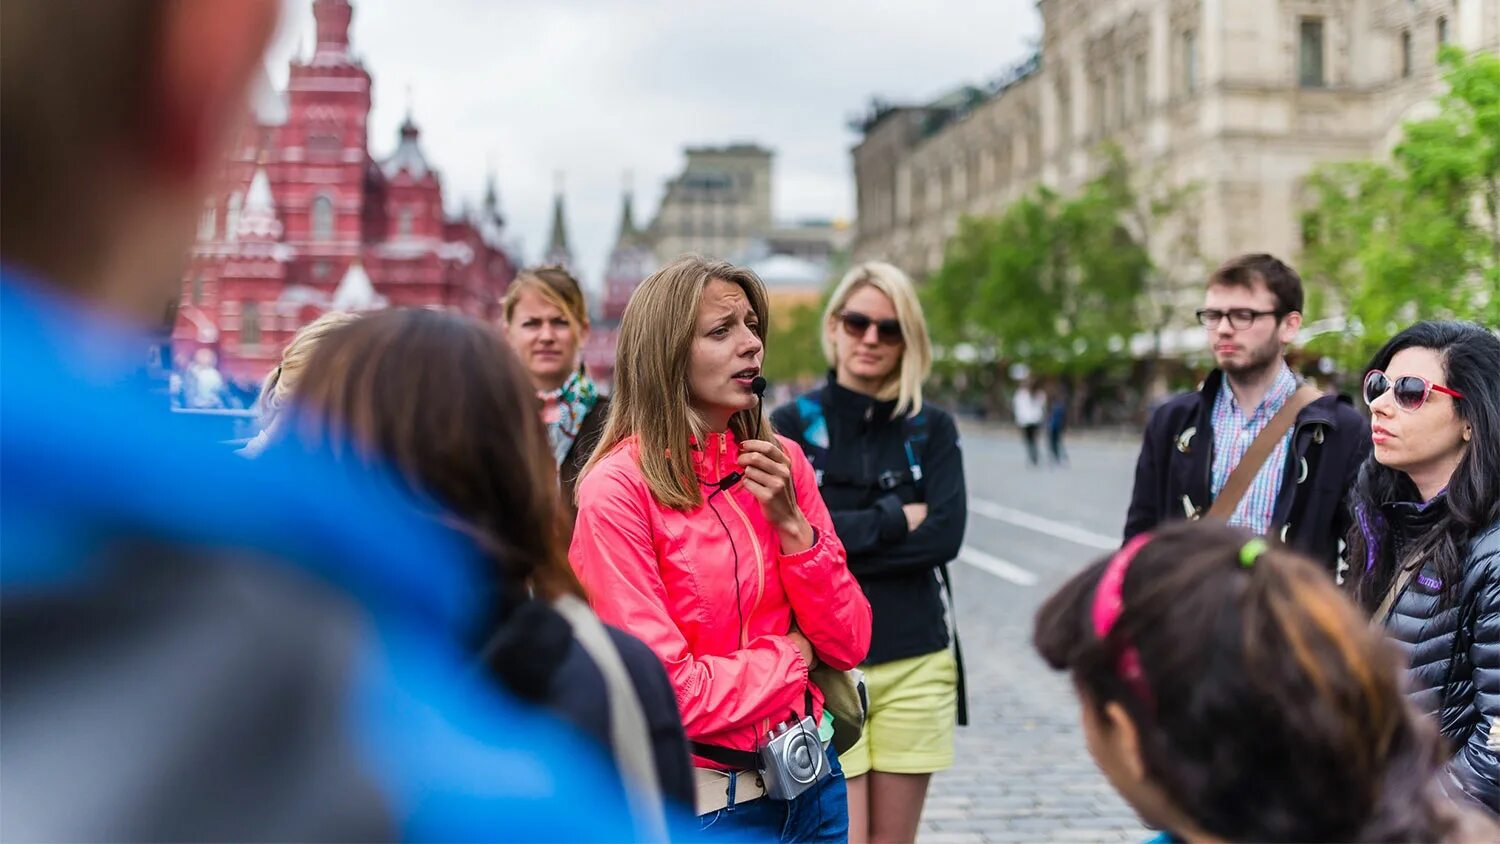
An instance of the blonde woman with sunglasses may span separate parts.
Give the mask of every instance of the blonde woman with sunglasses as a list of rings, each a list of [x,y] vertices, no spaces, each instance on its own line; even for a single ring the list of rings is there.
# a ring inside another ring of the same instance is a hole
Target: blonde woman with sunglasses
[[[923,400],[922,389],[931,367],[931,350],[921,306],[909,278],[889,263],[869,262],[850,269],[832,295],[823,320],[823,348],[831,369],[826,384],[773,413],[778,432],[795,440],[814,463],[822,495],[848,554],[849,565],[871,602],[875,624],[865,666],[871,711],[861,740],[839,758],[849,779],[851,841],[914,841],[931,775],[952,765],[955,724],[961,721],[960,668],[943,601],[947,565],[958,553],[966,524],[966,493],[958,433],[951,415]]]

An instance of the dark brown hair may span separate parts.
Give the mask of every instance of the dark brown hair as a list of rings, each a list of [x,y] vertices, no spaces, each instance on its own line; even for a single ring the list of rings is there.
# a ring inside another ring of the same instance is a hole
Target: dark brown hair
[[[1131,561],[1122,584],[1123,612],[1104,640],[1095,637],[1092,616],[1095,593],[1110,559],[1096,561],[1054,593],[1036,615],[1034,647],[1054,670],[1069,671],[1086,704],[1102,714],[1108,702],[1121,704],[1138,727],[1145,772],[1174,805],[1206,833],[1234,841],[1445,841],[1455,834],[1456,812],[1437,789],[1441,752],[1436,731],[1411,708],[1401,692],[1399,658],[1314,564],[1276,544],[1243,566],[1240,552],[1252,535],[1242,530],[1192,521],[1161,529]],[[1149,695],[1126,683],[1118,669],[1123,648],[1136,648]]]
[[[0,185],[0,237],[7,262],[24,264],[61,282],[87,270],[87,263],[96,259],[97,248],[78,249],[80,242],[97,246],[110,224],[105,175],[119,162],[110,159],[119,147],[142,137],[140,118],[162,26],[161,0],[5,0],[0,28]]]
[[[1208,286],[1253,287],[1257,281],[1265,285],[1277,300],[1278,318],[1293,312],[1302,312],[1304,303],[1303,281],[1293,268],[1270,254],[1262,253],[1250,253],[1231,258],[1222,265],[1210,276]]]
[[[444,312],[406,309],[372,314],[334,332],[321,342],[303,374],[284,434],[307,446],[363,465],[386,464],[395,469],[413,493],[438,505],[467,533],[473,536],[495,565],[506,602],[522,601],[531,589],[545,599],[584,593],[567,560],[563,515],[554,464],[541,423],[538,402],[527,373],[494,329],[474,319]]]

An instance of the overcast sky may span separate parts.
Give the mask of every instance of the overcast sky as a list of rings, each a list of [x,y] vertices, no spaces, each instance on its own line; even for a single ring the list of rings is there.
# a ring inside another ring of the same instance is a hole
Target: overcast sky
[[[666,180],[682,169],[684,146],[752,140],[775,150],[773,204],[777,220],[852,217],[854,202],[849,149],[858,137],[845,125],[875,94],[896,102],[928,100],[962,83],[987,80],[1029,53],[1041,30],[1033,0],[870,2],[698,2],[658,0],[356,0],[350,40],[375,81],[370,150],[378,159],[390,154],[410,100],[428,158],[441,171],[449,208],[482,198],[487,162],[494,165],[503,211],[528,263],[538,259],[548,236],[555,172],[564,172],[567,218],[577,268],[590,286],[597,284],[617,227],[624,173],[633,173],[636,220],[643,225],[652,218]],[[287,61],[299,48],[310,53],[314,39],[310,0],[286,0],[281,32],[268,61],[273,80],[284,86]]]

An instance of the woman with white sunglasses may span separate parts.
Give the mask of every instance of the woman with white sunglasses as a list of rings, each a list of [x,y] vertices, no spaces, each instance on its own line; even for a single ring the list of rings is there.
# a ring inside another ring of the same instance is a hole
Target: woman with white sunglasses
[[[1475,323],[1422,321],[1401,332],[1374,356],[1364,383],[1364,396],[1370,408],[1373,451],[1363,467],[1353,494],[1355,522],[1348,544],[1354,595],[1408,654],[1408,685],[1421,709],[1433,715],[1455,751],[1447,770],[1447,785],[1500,815],[1500,762],[1487,740],[1500,713],[1500,338]]]

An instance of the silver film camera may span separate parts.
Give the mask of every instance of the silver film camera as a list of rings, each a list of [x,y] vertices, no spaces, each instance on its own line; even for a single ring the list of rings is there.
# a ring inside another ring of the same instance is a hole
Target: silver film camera
[[[769,798],[789,802],[831,775],[831,769],[823,747],[819,740],[817,725],[810,715],[792,726],[784,722],[768,734],[767,743],[761,748],[762,776]]]

